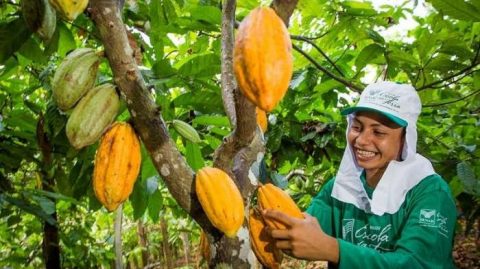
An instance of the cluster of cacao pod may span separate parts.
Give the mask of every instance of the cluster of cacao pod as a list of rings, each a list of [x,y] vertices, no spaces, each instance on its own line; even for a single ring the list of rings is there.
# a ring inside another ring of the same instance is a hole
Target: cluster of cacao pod
[[[70,143],[74,148],[79,149],[92,144],[102,138],[95,157],[93,180],[94,192],[98,200],[110,211],[114,210],[129,197],[139,173],[141,161],[140,143],[134,129],[127,123],[113,123],[118,113],[120,102],[119,97],[113,84],[107,83],[95,86],[100,59],[95,50],[88,48],[78,48],[65,57],[55,72],[52,85],[53,95],[57,105],[62,111],[71,111],[66,126],[66,134]]]
[[[234,181],[230,177],[229,175],[220,169],[211,167],[205,167],[197,171],[195,179],[195,188],[197,197],[207,217],[211,221],[212,225],[222,232],[228,237],[233,238],[236,236],[237,232],[242,225],[244,220],[244,205],[242,196]]]
[[[67,111],[73,109],[67,122],[66,129],[67,136],[72,146],[79,149],[92,144],[97,141],[114,120],[117,115],[120,104],[120,101],[114,85],[108,83],[94,87],[97,75],[100,59],[96,51],[90,48],[80,48],[73,51],[64,58],[58,67],[54,75],[52,86],[53,96],[58,107],[63,111]]]
[[[250,12],[250,13],[241,23],[238,29],[234,49],[233,61],[234,73],[239,86],[240,91],[253,103],[262,110],[268,112],[272,111],[284,96],[288,88],[292,75],[293,69],[292,46],[288,31],[284,23],[277,15],[274,10],[268,7],[258,7]]]
[[[272,184],[268,183],[259,187],[257,194],[257,201],[259,208],[254,208],[250,210],[249,221],[250,240],[253,251],[260,262],[267,268],[279,268],[283,257],[282,253],[275,245],[274,239],[267,234],[265,227],[267,226],[273,229],[286,229],[285,225],[281,222],[264,219],[259,211],[259,210],[272,209],[278,210],[292,217],[303,218],[302,212],[301,211],[292,199],[286,192]]]

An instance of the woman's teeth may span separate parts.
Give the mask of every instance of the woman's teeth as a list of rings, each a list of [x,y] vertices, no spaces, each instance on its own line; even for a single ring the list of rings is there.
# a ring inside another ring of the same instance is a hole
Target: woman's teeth
[[[371,157],[375,156],[375,153],[370,151],[366,151],[357,149],[357,154],[363,157]]]

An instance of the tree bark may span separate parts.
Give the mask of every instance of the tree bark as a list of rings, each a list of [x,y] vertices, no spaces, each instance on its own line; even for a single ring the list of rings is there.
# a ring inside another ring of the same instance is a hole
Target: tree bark
[[[174,268],[173,264],[172,255],[168,240],[168,224],[164,216],[161,216],[160,222],[161,226],[162,239],[162,243],[164,258],[166,265],[166,269],[170,269]]]
[[[138,242],[139,244],[142,248],[142,268],[148,265],[149,261],[148,239],[147,236],[143,222],[140,219],[137,224],[137,228]]]
[[[40,115],[37,125],[36,136],[37,134],[37,141],[42,153],[42,166],[40,169],[40,173],[42,180],[42,189],[51,192],[55,183],[54,177],[48,173],[52,165],[52,146],[44,130],[44,119],[43,115]],[[58,226],[44,222],[43,230],[44,232],[42,246],[44,260],[46,268],[58,269],[61,268],[60,255],[59,235]],[[50,215],[55,221],[57,224],[57,215],[56,210]],[[52,200],[52,201],[56,207],[56,200]]]
[[[114,225],[114,238],[115,260],[115,269],[122,269],[123,267],[122,246],[122,230],[123,208],[123,204],[119,204],[121,205],[117,208],[116,213]]]

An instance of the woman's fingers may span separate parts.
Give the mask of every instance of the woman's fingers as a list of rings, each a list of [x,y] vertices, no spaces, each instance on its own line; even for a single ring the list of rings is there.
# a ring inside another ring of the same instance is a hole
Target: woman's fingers
[[[264,218],[267,218],[273,220],[278,221],[282,223],[287,226],[291,227],[297,220],[296,218],[292,217],[289,216],[280,211],[276,210],[266,209],[268,210],[264,210],[263,213]]]

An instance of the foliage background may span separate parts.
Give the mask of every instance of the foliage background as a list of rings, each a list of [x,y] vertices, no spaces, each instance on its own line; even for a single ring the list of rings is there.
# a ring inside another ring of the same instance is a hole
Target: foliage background
[[[430,12],[426,17],[414,17],[419,26],[407,32],[404,39],[386,39],[380,32],[399,23],[401,19],[410,14],[417,1],[405,1],[397,5],[385,5],[375,10],[369,1],[346,1],[300,0],[289,27],[294,46],[295,71],[288,93],[278,108],[269,115],[266,163],[268,177],[278,185],[288,189],[303,210],[323,183],[334,175],[343,152],[345,123],[339,112],[342,108],[352,104],[367,75],[379,80],[389,80],[413,84],[419,92],[424,106],[418,126],[419,130],[418,152],[430,159],[438,172],[448,181],[459,205],[459,216],[467,220],[466,232],[479,216],[480,178],[479,150],[480,100],[480,1],[432,0],[425,3]],[[54,37],[46,43],[26,28],[18,0],[1,0],[0,8],[0,266],[35,268],[44,266],[41,255],[42,225],[44,221],[59,225],[63,267],[89,268],[110,266],[114,259],[113,246],[113,215],[104,210],[93,196],[91,185],[92,163],[97,144],[78,151],[71,148],[65,136],[66,115],[58,111],[51,97],[51,81],[57,65],[67,53],[78,47],[91,47],[102,51],[96,30],[86,13],[70,23],[59,19]],[[198,145],[185,140],[169,125],[170,134],[194,171],[211,162],[213,152],[232,130],[223,109],[220,90],[220,40],[221,2],[213,0],[164,0],[156,1],[130,0],[125,2],[123,13],[127,28],[136,42],[142,73],[167,123],[176,118],[190,123],[199,133],[202,140]],[[173,257],[181,258],[198,244],[200,231],[170,195],[144,150],[141,175],[124,210],[124,262],[143,264],[142,251],[148,253],[147,262],[165,261],[165,245],[174,251]],[[53,144],[53,163],[47,166],[42,160],[36,136],[36,127],[41,114],[44,118],[46,131]],[[237,22],[241,20],[250,10],[268,1],[238,0],[237,5]],[[103,61],[97,83],[112,81],[112,75],[108,63]],[[138,227],[146,227],[148,244],[142,248],[138,242]],[[41,190],[44,177],[55,179],[50,191]],[[124,105],[117,120],[127,120],[130,116]],[[57,211],[58,222],[49,215]],[[338,82],[343,77],[347,83]]]

